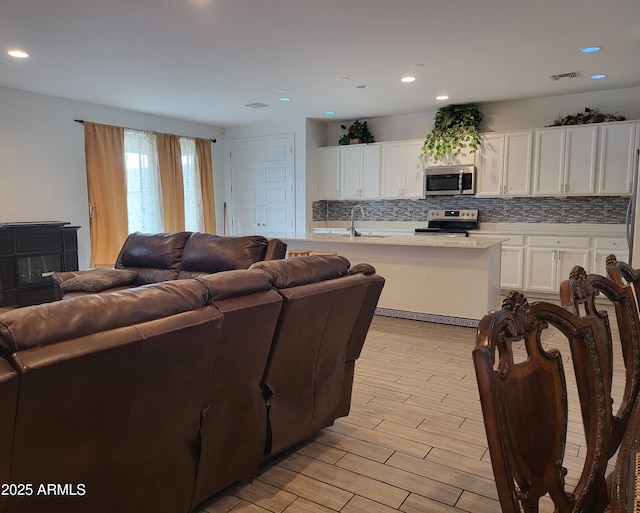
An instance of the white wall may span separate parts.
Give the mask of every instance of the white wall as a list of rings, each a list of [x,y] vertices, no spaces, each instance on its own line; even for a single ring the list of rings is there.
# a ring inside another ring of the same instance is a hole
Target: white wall
[[[221,222],[221,206],[224,199],[224,188],[218,189],[218,182],[223,183],[223,165],[220,140],[221,132],[220,128],[53,97],[0,87],[0,222],[23,221],[69,221],[82,227],[78,233],[80,269],[88,269],[90,258],[89,224],[83,129],[74,119],[201,138],[219,139],[212,147],[218,216]]]
[[[539,128],[552,124],[556,118],[583,111],[586,107],[599,109],[602,113],[623,115],[630,120],[640,119],[640,87],[629,88],[590,93],[559,96],[529,100],[481,104],[481,109],[484,118],[480,128],[482,132],[530,128]],[[367,118],[371,131],[377,142],[423,138],[433,129],[436,110],[413,114],[380,118]],[[349,125],[351,121],[328,123],[325,146],[335,146],[343,132],[339,124]]]

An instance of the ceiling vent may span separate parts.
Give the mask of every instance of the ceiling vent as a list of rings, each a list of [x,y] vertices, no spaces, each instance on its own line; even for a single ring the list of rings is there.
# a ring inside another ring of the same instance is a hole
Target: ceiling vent
[[[269,105],[259,102],[254,102],[256,103],[245,104],[245,106],[255,109],[259,109],[269,107]]]
[[[555,81],[566,79],[569,79],[576,78],[580,77],[580,72],[578,71],[574,71],[576,72],[570,72],[553,75],[550,76],[551,79]]]

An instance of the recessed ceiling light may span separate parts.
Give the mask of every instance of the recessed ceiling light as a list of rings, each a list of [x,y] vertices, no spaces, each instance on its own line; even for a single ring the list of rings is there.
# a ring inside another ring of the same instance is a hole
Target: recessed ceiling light
[[[281,94],[287,92],[287,89],[281,88],[277,89],[274,91]]]
[[[350,78],[346,76],[340,76],[342,77],[338,77],[337,80],[342,81],[350,80]]]
[[[357,85],[356,88],[361,89],[366,89],[371,88],[371,85],[369,84],[360,84],[362,85]]]
[[[283,102],[287,102],[291,101],[291,98],[289,97],[281,97],[280,96],[279,101]]]
[[[440,101],[449,99],[449,96],[445,95],[440,95],[436,97],[437,98],[435,99]]]
[[[15,58],[19,58],[21,59],[29,57],[28,53],[24,51],[16,49],[13,50],[9,50],[7,54]]]
[[[406,83],[410,83],[415,81],[417,79],[413,76],[406,76],[401,78],[401,82]]]
[[[593,53],[598,52],[601,48],[602,47],[596,46],[590,46],[580,49],[581,53]]]
[[[414,64],[410,66],[412,70],[413,69],[421,69],[425,67],[425,65],[423,64]]]
[[[605,74],[595,74],[590,76],[590,79],[595,80],[603,79],[607,77],[607,75]]]
[[[327,115],[332,116],[336,114],[335,111],[325,111],[325,115]]]

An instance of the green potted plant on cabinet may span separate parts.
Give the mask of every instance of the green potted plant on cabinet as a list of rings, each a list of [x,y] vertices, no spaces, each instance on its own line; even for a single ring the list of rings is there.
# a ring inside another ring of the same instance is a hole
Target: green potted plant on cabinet
[[[592,109],[587,107],[581,112],[563,117],[558,117],[549,127],[572,125],[576,125],[607,122],[626,121],[626,117],[616,114],[611,114],[601,113],[598,108]]]
[[[342,135],[339,141],[339,145],[356,144],[362,143],[365,144],[374,143],[375,141],[373,136],[369,130],[368,123],[367,121],[361,122],[359,120],[355,120],[350,126],[341,125],[342,130],[346,130],[346,133]]]
[[[434,128],[425,138],[422,148],[422,156],[426,155],[435,160],[455,157],[461,153],[462,149],[468,148],[470,153],[474,153],[480,145],[479,126],[483,118],[478,105],[473,103],[457,105],[453,104],[439,109],[436,114]]]

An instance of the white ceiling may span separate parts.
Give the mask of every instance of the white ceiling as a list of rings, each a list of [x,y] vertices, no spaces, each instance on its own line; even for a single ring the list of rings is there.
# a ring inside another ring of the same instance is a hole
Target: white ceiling
[[[430,111],[443,106],[434,96],[448,93],[450,103],[505,101],[640,86],[640,0],[344,0],[4,0],[0,6],[0,86],[210,124],[221,127],[295,117],[331,120],[361,118]],[[5,53],[16,46],[30,52],[30,59],[16,60]],[[580,78],[551,81],[550,75],[578,71]],[[596,44],[603,48],[597,54],[582,55],[579,48]],[[416,82],[406,85],[399,81],[404,74],[415,74]],[[270,106],[255,110],[244,105],[258,101]],[[607,73],[607,79],[590,81],[590,74]],[[292,98],[287,104],[277,100],[282,95]],[[337,112],[333,119],[324,114],[328,109]],[[370,84],[368,90],[355,87]]]

